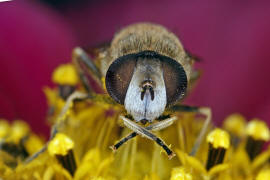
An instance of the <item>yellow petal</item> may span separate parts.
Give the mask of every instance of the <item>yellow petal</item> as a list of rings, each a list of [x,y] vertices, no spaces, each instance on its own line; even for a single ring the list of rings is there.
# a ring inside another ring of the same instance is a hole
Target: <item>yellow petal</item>
[[[266,169],[264,169],[259,172],[256,178],[256,180],[269,180],[270,178],[270,169],[268,168]]]
[[[209,172],[208,173],[209,176],[212,177],[219,173],[220,173],[228,169],[229,168],[229,164],[225,163],[221,164],[219,164],[211,168]]]
[[[160,180],[159,176],[157,174],[153,173],[149,174],[151,175],[146,175],[143,180]]]
[[[57,97],[57,93],[55,89],[52,89],[48,87],[44,87],[43,90],[46,96],[47,102],[49,105],[55,104]]]
[[[203,165],[199,160],[194,157],[190,156],[187,156],[187,160],[186,158],[188,165],[189,163],[190,167],[195,168],[193,169],[203,174],[207,174],[206,170]]]
[[[207,172],[205,168],[201,162],[199,160],[192,156],[187,155],[187,154],[182,151],[178,149],[176,151],[178,157],[184,166],[188,166],[192,168],[200,173],[205,174],[207,174]]]
[[[96,172],[97,176],[102,174],[109,170],[109,166],[111,165],[114,160],[114,158],[115,157],[111,156],[110,157],[103,160],[98,167]]]
[[[258,168],[268,161],[270,157],[270,147],[268,150],[262,153],[257,156],[256,156],[251,165],[252,169],[254,170]]]
[[[177,156],[182,164],[182,165],[186,165],[186,155],[187,157],[186,152],[185,154],[182,150],[178,149],[176,151]]]
[[[82,162],[86,162],[89,161],[94,164],[98,164],[100,161],[100,152],[98,148],[94,148],[90,150],[89,150],[84,157]]]

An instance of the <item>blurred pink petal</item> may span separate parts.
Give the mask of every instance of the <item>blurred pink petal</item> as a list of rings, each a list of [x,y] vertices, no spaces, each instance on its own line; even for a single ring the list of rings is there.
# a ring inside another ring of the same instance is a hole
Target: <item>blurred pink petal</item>
[[[1,25],[0,32],[0,47],[1,51],[0,58],[0,65],[1,69],[0,74],[0,96],[1,100],[0,107],[0,116],[5,118],[12,119],[19,118],[30,122],[36,132],[46,132],[48,135],[48,128],[45,124],[45,118],[47,107],[44,93],[42,91],[42,87],[51,84],[51,71],[61,62],[65,62],[70,61],[70,54],[75,42],[69,27],[65,22],[63,18],[51,10],[39,4],[33,3],[29,1],[19,1],[14,2],[8,2],[0,3],[0,21]]]

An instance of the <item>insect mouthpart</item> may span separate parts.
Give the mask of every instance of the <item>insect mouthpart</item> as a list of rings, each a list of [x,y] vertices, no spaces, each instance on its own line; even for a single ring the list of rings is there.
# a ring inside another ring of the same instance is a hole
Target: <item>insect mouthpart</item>
[[[144,82],[143,80],[142,86],[141,99],[143,102],[144,98],[144,97],[146,93],[150,93],[151,99],[153,102],[154,98],[154,94],[153,85],[153,81],[149,80],[145,80]]]
[[[149,120],[144,118],[145,119],[141,119],[140,122],[141,123],[144,125],[148,122],[149,122]]]

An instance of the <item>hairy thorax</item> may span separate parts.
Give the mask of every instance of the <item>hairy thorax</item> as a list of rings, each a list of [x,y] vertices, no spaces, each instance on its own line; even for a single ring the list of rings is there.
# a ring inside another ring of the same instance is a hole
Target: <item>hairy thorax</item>
[[[165,27],[159,25],[148,23],[141,23],[135,24],[129,26],[118,32],[112,40],[110,48],[108,49],[107,56],[105,61],[103,61],[102,68],[104,70],[103,74],[105,74],[111,63],[116,59],[122,56],[129,54],[138,53],[142,51],[154,51],[162,55],[167,56],[175,60],[182,65],[186,72],[188,80],[189,80],[191,69],[191,63],[187,57],[186,59],[186,55],[182,45],[178,39],[173,33],[168,31]]]

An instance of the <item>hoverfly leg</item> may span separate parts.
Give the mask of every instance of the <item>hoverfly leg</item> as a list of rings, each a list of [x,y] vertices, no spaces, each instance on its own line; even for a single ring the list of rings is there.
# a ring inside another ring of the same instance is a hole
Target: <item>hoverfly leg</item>
[[[207,131],[209,125],[211,121],[212,113],[210,108],[208,107],[195,107],[183,105],[176,105],[169,108],[169,111],[174,112],[193,112],[204,115],[206,119],[205,120],[202,129],[201,129],[199,134],[190,153],[188,153],[192,156],[195,156],[204,138]]]
[[[205,116],[206,118],[203,125],[202,129],[201,129],[199,134],[190,153],[191,156],[195,156],[204,138],[206,134],[207,130],[212,118],[210,117],[212,116],[211,109],[208,107],[201,107],[199,108],[198,109],[198,113],[199,113]]]
[[[61,111],[61,112],[58,117],[57,119],[57,123],[59,123],[66,119],[65,117],[66,117],[68,111],[73,105],[74,100],[83,100],[89,98],[89,95],[86,93],[81,92],[77,91],[76,91],[72,93],[67,99],[64,106]]]
[[[26,164],[27,164],[31,162],[31,161],[35,159],[41,154],[47,150],[48,143],[46,143],[40,150],[29,157],[23,162]]]
[[[164,149],[167,154],[169,158],[170,159],[175,156],[174,152],[168,147],[162,139],[153,134],[148,130],[146,128],[142,127],[139,125],[135,123],[129,119],[123,116],[120,116],[120,117],[123,121],[125,125],[126,126],[135,132],[143,137],[147,138],[154,141]]]
[[[94,92],[90,85],[89,80],[90,76],[100,87],[103,87],[102,81],[102,77],[101,73],[99,69],[95,64],[90,58],[86,52],[81,48],[79,47],[77,47],[73,49],[72,54],[72,59],[76,67],[83,85],[89,93]]]
[[[168,127],[172,125],[174,122],[175,120],[176,122],[177,118],[176,116],[172,116],[174,117],[167,118],[156,123],[154,123],[146,127],[147,130],[155,131],[159,131],[160,130]]]
[[[145,129],[153,131],[157,131],[165,128],[173,124],[174,121],[177,120],[177,117],[173,116],[175,117],[168,118],[156,123],[150,125],[145,128]],[[129,134],[120,140],[114,145],[110,147],[113,151],[115,151],[126,142],[131,139],[137,136],[137,133],[135,132],[133,132]]]
[[[53,125],[51,132],[50,137],[47,143],[37,152],[32,155],[26,159],[24,163],[29,163],[36,158],[41,154],[47,150],[48,143],[54,138],[58,131],[64,124],[67,118],[66,117],[68,110],[72,107],[74,100],[82,100],[88,98],[89,98],[89,96],[88,94],[76,91],[75,91],[68,97],[64,106],[60,114],[57,119],[56,124]]]
[[[126,142],[131,139],[137,136],[137,133],[135,132],[133,132],[129,134],[120,140],[115,144],[109,147],[113,150],[114,153],[120,146],[121,146]]]

